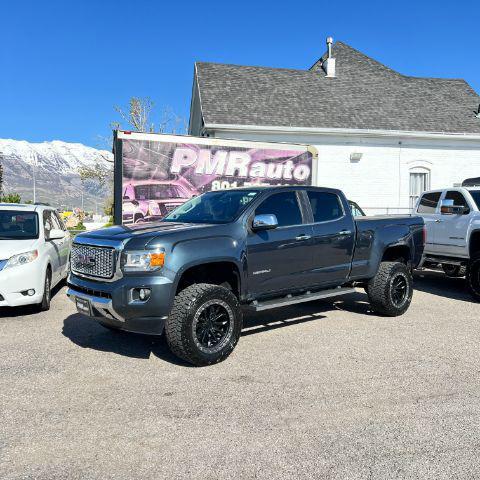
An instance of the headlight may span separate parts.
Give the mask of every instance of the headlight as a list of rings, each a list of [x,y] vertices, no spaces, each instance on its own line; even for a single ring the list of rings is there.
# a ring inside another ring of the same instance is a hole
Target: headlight
[[[26,252],[19,254],[13,256],[9,258],[4,268],[5,269],[29,263],[35,260],[38,256],[38,250],[34,250],[32,251]]]
[[[124,252],[123,270],[126,272],[144,272],[157,270],[164,266],[165,254],[162,250],[161,252],[155,251],[141,250],[143,251],[128,251]]]

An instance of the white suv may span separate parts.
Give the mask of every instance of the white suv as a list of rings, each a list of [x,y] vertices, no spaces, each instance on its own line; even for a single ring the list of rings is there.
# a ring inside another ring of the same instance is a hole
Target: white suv
[[[447,275],[454,277],[466,276],[467,284],[474,297],[480,301],[480,187],[457,187],[438,190],[429,191],[422,194],[416,206],[415,213],[423,217],[426,227],[426,240],[424,254],[424,263],[439,263]]]
[[[44,205],[0,204],[0,307],[34,304],[41,310],[48,310],[50,306],[51,289],[68,275],[68,263],[71,245],[70,235],[66,230],[63,222],[54,208]]]

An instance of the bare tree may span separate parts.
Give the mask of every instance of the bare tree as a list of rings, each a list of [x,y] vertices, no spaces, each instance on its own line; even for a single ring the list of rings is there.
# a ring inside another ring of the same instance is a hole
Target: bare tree
[[[114,106],[115,110],[126,124],[135,131],[139,132],[156,133],[186,133],[186,122],[184,118],[174,113],[170,107],[164,107],[160,115],[160,119],[157,124],[151,119],[155,104],[150,98],[132,97],[129,102],[127,111],[118,106]],[[115,122],[110,125],[117,129],[122,127],[121,122]]]
[[[141,132],[148,132],[153,133],[155,130],[155,126],[150,120],[150,116],[154,105],[153,101],[147,98],[132,97],[129,102],[129,107],[127,112],[119,106],[114,107],[115,111],[119,114],[122,119],[136,131]]]
[[[106,186],[112,174],[112,170],[106,165],[96,161],[93,166],[83,166],[78,169],[79,176],[83,184],[87,180],[92,180],[96,182],[102,190]]]
[[[115,121],[110,123],[110,130],[129,129],[138,132],[184,134],[187,132],[187,123],[185,118],[176,114],[171,107],[165,107],[161,110],[159,122],[152,121],[155,105],[153,101],[147,97],[132,97],[125,108],[115,105],[114,109],[120,117],[120,121]],[[112,145],[113,139],[111,135],[107,137],[99,136],[100,148],[110,149]],[[106,161],[112,162],[111,159],[104,157]]]
[[[120,117],[119,121],[115,121],[110,124],[111,130],[126,129],[131,129],[137,132],[184,134],[187,130],[187,124],[185,118],[178,115],[168,106],[162,109],[158,123],[152,120],[155,105],[153,101],[147,97],[133,97],[129,100],[127,108],[123,108],[119,106],[114,106],[114,109]],[[113,169],[107,164],[113,161],[106,156],[101,155],[106,163],[98,161],[92,166],[82,166],[78,170],[83,187],[87,180],[93,181],[103,190],[107,187],[111,194]],[[113,141],[112,136],[108,137],[99,137],[103,148],[110,149]],[[110,211],[112,201],[110,197],[107,202],[106,210]]]

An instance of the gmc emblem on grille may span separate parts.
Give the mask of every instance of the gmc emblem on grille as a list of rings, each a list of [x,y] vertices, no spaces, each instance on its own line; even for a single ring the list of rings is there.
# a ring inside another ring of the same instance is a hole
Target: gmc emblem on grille
[[[93,267],[96,265],[96,261],[94,256],[79,254],[76,259],[76,262],[75,262],[77,266],[89,267]]]

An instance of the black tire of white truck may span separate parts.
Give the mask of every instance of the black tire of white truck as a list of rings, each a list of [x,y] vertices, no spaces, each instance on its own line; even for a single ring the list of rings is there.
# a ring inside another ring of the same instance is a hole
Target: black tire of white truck
[[[442,264],[442,268],[444,272],[448,277],[455,278],[464,277],[466,274],[466,270],[467,270],[466,266],[460,265],[446,264]]]
[[[209,284],[195,284],[186,288],[177,294],[170,314],[166,321],[165,328],[166,339],[170,349],[175,355],[196,366],[204,366],[220,362],[229,356],[238,342],[242,327],[242,313],[237,297],[228,289],[217,285]]]
[[[466,275],[466,281],[468,289],[475,300],[480,302],[480,255],[475,255],[470,261],[467,268]]]
[[[367,291],[371,307],[376,312],[383,315],[392,317],[402,315],[409,307],[412,299],[413,291],[413,280],[411,272],[406,264],[399,262],[381,262],[377,274],[369,281]]]

